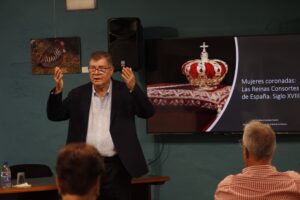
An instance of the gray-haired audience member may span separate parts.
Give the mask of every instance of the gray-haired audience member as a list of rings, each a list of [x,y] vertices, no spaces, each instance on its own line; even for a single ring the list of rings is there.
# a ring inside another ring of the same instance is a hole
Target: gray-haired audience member
[[[83,143],[71,143],[62,148],[57,156],[56,167],[57,176],[56,179],[58,190],[63,200],[96,200],[99,195],[100,189],[100,179],[104,170],[104,162],[101,155],[98,151],[94,146]]]
[[[261,200],[300,200],[300,174],[294,171],[280,172],[272,165],[272,158],[276,149],[276,134],[270,126],[257,121],[251,121],[245,125],[243,136],[241,143],[243,151],[243,156],[245,168],[243,169],[241,173],[234,175],[230,175],[220,182],[215,193],[215,199],[218,200]]]

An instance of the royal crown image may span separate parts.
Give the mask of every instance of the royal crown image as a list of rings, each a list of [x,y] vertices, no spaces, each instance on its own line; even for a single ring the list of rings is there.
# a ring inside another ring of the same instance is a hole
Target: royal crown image
[[[198,59],[190,60],[186,62],[182,65],[182,72],[186,77],[191,85],[196,86],[203,89],[213,89],[217,88],[217,87],[224,78],[228,71],[228,67],[226,63],[224,61],[217,59],[208,59],[208,54],[206,50],[207,46],[203,41],[203,45],[199,46],[203,49],[201,53],[201,59]]]

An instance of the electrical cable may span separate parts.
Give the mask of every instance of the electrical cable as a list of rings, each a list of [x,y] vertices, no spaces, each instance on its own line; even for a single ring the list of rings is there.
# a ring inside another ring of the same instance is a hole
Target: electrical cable
[[[165,147],[165,143],[164,142],[163,137],[159,137],[161,138],[161,143],[160,141],[161,145],[159,152],[155,157],[155,158],[149,161],[148,164],[148,165],[152,165],[156,163],[160,158],[163,152]]]

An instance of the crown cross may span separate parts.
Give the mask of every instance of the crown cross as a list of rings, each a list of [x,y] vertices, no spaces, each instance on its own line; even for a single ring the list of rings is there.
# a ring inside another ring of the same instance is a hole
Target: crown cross
[[[199,47],[203,49],[202,53],[203,52],[206,52],[206,48],[210,47],[209,46],[205,44],[205,42],[203,42],[203,44]]]

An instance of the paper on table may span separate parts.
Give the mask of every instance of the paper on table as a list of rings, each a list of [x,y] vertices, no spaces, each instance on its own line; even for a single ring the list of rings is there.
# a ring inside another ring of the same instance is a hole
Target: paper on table
[[[13,185],[13,187],[20,188],[26,188],[31,187],[31,184],[28,184],[26,181],[25,183],[16,185]]]

